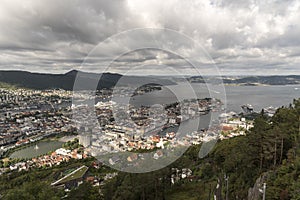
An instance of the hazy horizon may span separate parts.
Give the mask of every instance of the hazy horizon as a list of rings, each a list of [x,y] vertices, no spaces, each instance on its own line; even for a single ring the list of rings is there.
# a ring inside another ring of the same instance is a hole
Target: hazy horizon
[[[235,75],[223,74],[218,75],[208,74],[202,75],[205,77],[214,77],[218,76],[227,77],[240,77],[259,76],[300,76],[300,72],[299,74],[257,74],[239,74]],[[19,70],[12,70],[14,69],[8,70],[2,70],[1,68],[0,72],[3,71],[27,72],[41,74],[50,74],[55,75],[66,74],[72,71],[77,71],[87,73],[96,73],[100,74],[102,72],[85,71],[83,70],[71,69],[67,71],[61,72],[41,72],[37,71]],[[168,76],[177,77],[181,77],[202,76],[199,74],[200,75],[186,74],[181,75],[169,74],[145,74],[147,75],[141,74],[126,74],[127,75],[134,76],[159,76],[164,77]],[[121,73],[110,71],[108,71],[103,73],[107,73],[116,74],[125,75]]]

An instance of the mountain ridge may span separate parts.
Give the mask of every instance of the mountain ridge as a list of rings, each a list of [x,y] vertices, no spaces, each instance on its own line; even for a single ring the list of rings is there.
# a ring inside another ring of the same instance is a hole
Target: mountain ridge
[[[39,73],[35,73],[26,71],[14,70],[9,71],[0,71],[0,82],[22,87],[34,89],[53,89],[58,88],[68,90],[72,90],[76,79],[78,76],[84,84],[75,89],[90,89],[89,85],[94,84],[96,80],[98,82],[97,89],[110,88],[114,87],[122,77],[122,82],[127,85],[134,84],[141,82],[141,80],[151,83],[152,82],[154,83],[159,82],[164,85],[170,85],[175,84],[174,82],[169,80],[150,77],[125,76],[115,73],[96,73],[84,72],[76,70],[72,70],[63,74],[55,74]]]
[[[248,75],[250,76],[225,76],[221,77],[222,80],[224,84],[248,85],[250,86],[253,85],[293,85],[300,84],[300,75],[280,75],[260,76],[254,76]],[[197,76],[193,76],[187,79],[193,83],[205,83],[205,79],[202,78],[204,77]]]
[[[122,77],[122,83],[126,85],[132,85],[140,83],[161,83],[164,85],[170,85],[177,84],[169,77],[147,76],[126,76],[116,73],[99,73],[85,72],[76,70],[72,70],[62,74],[55,74],[31,72],[19,70],[2,70],[0,73],[0,82],[16,86],[34,89],[53,89],[58,88],[68,90],[73,90],[73,88],[77,75],[84,84],[85,85],[75,89],[89,89],[88,85],[95,84],[96,80],[100,79],[97,86],[97,89],[110,88],[114,87]],[[225,76],[221,77],[224,84],[251,86],[260,85],[281,85],[300,84],[300,75],[271,75],[269,76]],[[200,76],[192,76],[186,79],[192,83],[205,83],[205,79]]]

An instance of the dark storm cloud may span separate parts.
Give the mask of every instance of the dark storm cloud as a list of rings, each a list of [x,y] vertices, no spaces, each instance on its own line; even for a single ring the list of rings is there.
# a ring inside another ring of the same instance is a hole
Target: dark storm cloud
[[[268,71],[272,73],[299,74],[298,65],[300,61],[300,23],[300,3],[296,0],[281,1],[275,0],[260,1],[256,0],[213,0],[209,1],[191,0],[187,1],[161,0],[146,1],[134,0],[87,0],[83,1],[75,0],[47,0],[43,1],[35,0],[2,0],[0,8],[0,69],[18,69],[34,71],[59,73],[68,71],[73,68],[92,71],[104,68],[111,64],[111,71],[125,71],[139,65],[156,66],[151,70],[147,68],[148,73],[158,71],[160,65],[167,65],[175,67],[189,73],[189,64],[179,57],[191,58],[201,70],[213,73],[210,69],[212,61],[205,55],[206,51],[223,73],[264,73]],[[145,28],[145,27],[174,29],[194,41],[199,45],[192,45],[185,39],[180,38],[175,34],[163,34],[154,30],[149,33],[135,35],[131,32],[118,40],[112,40],[106,39],[118,33],[135,28]],[[154,51],[139,51],[120,56],[119,53],[129,52],[136,47],[151,47],[154,43],[160,44],[161,49],[173,48],[174,52],[178,52],[180,56]],[[94,54],[90,52],[101,42],[102,49]],[[80,66],[83,60],[87,61],[84,66]]]

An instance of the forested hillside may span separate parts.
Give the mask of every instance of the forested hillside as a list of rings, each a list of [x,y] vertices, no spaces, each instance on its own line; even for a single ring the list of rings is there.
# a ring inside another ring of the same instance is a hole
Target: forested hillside
[[[213,199],[213,194],[217,193],[215,190],[218,178],[221,182],[222,189],[219,198],[225,199],[226,190],[225,185],[224,175],[228,176],[228,199],[248,199],[248,191],[255,183],[256,179],[263,175],[267,184],[266,199],[300,199],[300,132],[299,128],[300,116],[300,100],[295,100],[292,105],[278,109],[276,113],[272,118],[268,118],[262,113],[255,121],[254,127],[246,136],[242,136],[218,142],[213,151],[204,160],[197,157],[200,146],[193,146],[186,152],[184,156],[167,168],[154,172],[146,174],[130,174],[122,173],[115,179],[105,186],[105,199]],[[172,185],[170,181],[172,171],[172,167],[181,168],[189,168],[193,171],[193,175],[191,179],[185,179]]]
[[[228,179],[228,199],[261,199],[259,187],[254,187],[258,180],[267,184],[266,199],[271,200],[300,199],[300,105],[300,99],[297,99],[288,107],[281,107],[271,119],[265,116],[263,112],[255,119],[254,128],[248,132],[246,136],[241,136],[230,139],[219,141],[211,153],[201,160],[198,156],[200,146],[191,146],[185,154],[173,164],[163,169],[153,172],[142,174],[132,174],[120,172],[117,176],[106,183],[98,189],[86,183],[71,191],[66,199],[116,199],[120,200],[157,199],[168,199],[197,200],[214,199],[214,194],[219,199],[226,199],[226,183],[225,174]],[[65,195],[64,191],[50,187],[50,182],[54,180],[54,176],[62,170],[61,168],[49,169],[44,169],[2,175],[0,179],[0,193],[4,194],[2,199],[58,199]],[[193,174],[187,178],[179,179],[172,184],[171,178],[175,168],[180,169],[189,168]],[[104,166],[98,169],[91,169],[88,173],[97,174],[112,170]],[[91,161],[82,161],[88,166]],[[215,189],[219,181],[219,189]],[[248,198],[249,191],[253,192]]]

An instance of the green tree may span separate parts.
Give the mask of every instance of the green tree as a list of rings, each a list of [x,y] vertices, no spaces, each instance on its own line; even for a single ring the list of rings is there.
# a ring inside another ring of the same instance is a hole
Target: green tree
[[[86,182],[83,182],[78,188],[71,190],[71,191],[68,195],[67,199],[74,200],[96,200],[103,199],[100,195],[99,190],[97,187],[93,187],[90,183]]]
[[[46,199],[53,200],[58,200],[60,199],[60,195],[62,195],[62,192],[57,190],[53,188],[48,184],[47,184],[40,182],[34,181],[36,182],[25,182],[20,188],[14,189],[9,190],[3,199],[8,200],[17,200],[15,199],[22,200],[48,200]]]

